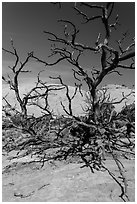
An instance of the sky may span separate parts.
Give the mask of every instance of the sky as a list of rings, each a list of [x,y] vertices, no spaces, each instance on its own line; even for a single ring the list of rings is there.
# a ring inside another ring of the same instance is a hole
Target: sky
[[[24,60],[28,52],[34,51],[34,54],[41,59],[52,63],[55,59],[54,57],[50,58],[48,57],[50,54],[51,42],[47,41],[49,36],[43,33],[44,30],[52,32],[58,35],[62,35],[63,31],[63,24],[57,22],[57,20],[62,19],[69,20],[76,24],[80,29],[80,33],[78,37],[77,41],[85,44],[89,44],[94,46],[98,33],[100,32],[104,35],[104,29],[100,21],[97,20],[88,24],[82,24],[83,20],[81,16],[77,15],[72,7],[73,3],[66,2],[62,4],[60,8],[56,5],[46,2],[2,2],[2,47],[11,50],[10,43],[10,39],[12,38],[15,46],[20,56],[21,60]],[[119,19],[120,25],[117,30],[113,30],[112,35],[112,39],[111,43],[115,48],[116,44],[116,40],[118,40],[122,37],[122,33],[128,31],[128,36],[124,46],[126,46],[130,43],[135,34],[135,4],[132,2],[116,2],[114,8],[112,15],[111,22],[113,23],[117,14],[119,14]],[[55,66],[51,67],[46,67],[41,64],[34,61],[34,60],[28,63],[27,69],[32,70],[32,73],[22,74],[20,78],[20,83],[25,86],[35,81],[37,73],[41,70],[45,70],[41,76],[43,80],[49,82],[49,76],[56,76],[61,75],[65,83],[69,85],[73,85],[75,81],[73,77],[72,66],[68,63],[64,61]],[[119,76],[115,74],[108,75],[102,83],[101,85],[110,84],[124,84],[130,88],[135,82],[135,75],[134,71],[130,70],[123,70],[122,68],[121,72],[124,76]],[[100,68],[100,63],[99,56],[92,53],[85,53],[81,60],[82,66],[90,72],[91,67]],[[3,52],[2,59],[2,68],[3,76],[10,72],[9,71],[8,66],[13,65],[15,59],[8,54]],[[97,10],[92,11],[92,15],[96,15]],[[83,10],[89,14],[89,9]],[[85,90],[86,88],[84,85],[83,87]]]

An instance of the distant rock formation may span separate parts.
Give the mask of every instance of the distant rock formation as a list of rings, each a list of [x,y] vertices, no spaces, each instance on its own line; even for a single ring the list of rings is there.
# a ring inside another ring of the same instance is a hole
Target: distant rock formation
[[[62,101],[62,102],[68,111],[68,101],[66,95],[66,89],[61,89],[63,90],[56,91],[52,91],[49,96],[48,99],[51,111],[52,109],[55,116],[56,115],[66,115],[66,113],[64,112],[60,102]],[[114,99],[115,97],[115,101],[119,101],[122,97],[122,92],[125,96],[128,95],[132,90],[133,92],[133,89],[129,89],[128,87],[120,85],[109,84],[101,88],[103,89],[107,89],[107,94],[110,94],[110,99]],[[82,90],[82,96],[79,91],[77,93],[72,102],[72,106],[73,114],[76,116],[85,114],[84,110],[86,106],[85,99],[86,91]],[[135,99],[135,98],[134,94],[132,94],[119,104],[115,104],[115,109],[117,112],[121,111],[122,107],[125,105],[125,101],[127,105],[133,103]],[[8,97],[11,103],[15,105],[16,101],[13,91],[9,91],[8,87],[4,86],[3,87],[3,95],[6,95],[6,93],[9,93]],[[35,106],[36,107],[28,107],[28,113],[31,114],[33,113],[36,117],[37,116],[41,115],[41,110]],[[29,91],[29,88],[32,88],[32,85],[29,86],[25,85],[27,86],[21,86],[20,88],[20,92],[23,94],[27,92],[25,91]],[[75,91],[75,87],[71,86],[69,86],[69,92],[71,97],[73,95]]]
[[[117,101],[121,100],[123,96],[122,94],[124,94],[124,96],[127,96],[127,99],[123,100],[121,103],[113,105],[115,106],[115,110],[118,112],[120,112],[123,106],[125,106],[125,102],[128,105],[134,102],[135,98],[134,89],[131,89],[127,87],[124,85],[119,85],[109,84],[104,87],[102,88],[107,88],[108,90],[107,89],[107,94],[110,94],[110,99],[115,99],[115,101]],[[132,93],[130,96],[129,94],[132,92]]]

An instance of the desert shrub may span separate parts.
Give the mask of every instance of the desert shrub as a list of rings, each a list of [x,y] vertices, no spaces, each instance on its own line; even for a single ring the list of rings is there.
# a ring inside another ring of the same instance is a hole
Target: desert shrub
[[[5,117],[2,117],[2,129],[5,130],[3,129],[8,129],[13,128],[13,123],[10,121],[11,120]]]
[[[18,149],[18,145],[19,143],[22,139],[23,138],[22,131],[20,131],[14,128],[8,128],[10,129],[3,130],[2,133],[2,147],[3,151],[9,152],[13,150],[17,150]]]
[[[127,105],[124,107],[123,108],[120,113],[120,117],[123,118],[127,119],[129,122],[135,122],[135,103],[131,103],[133,104]]]

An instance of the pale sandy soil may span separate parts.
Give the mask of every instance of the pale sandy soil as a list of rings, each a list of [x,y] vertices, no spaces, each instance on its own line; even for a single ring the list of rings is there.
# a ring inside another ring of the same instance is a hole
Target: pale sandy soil
[[[45,166],[41,169],[38,164],[23,164],[22,161],[15,168],[13,164],[12,170],[3,170],[3,180],[2,187],[3,185],[2,198],[3,202],[97,202],[119,202],[123,201],[119,198],[120,192],[120,188],[106,172],[100,172],[96,171],[93,175],[88,168],[79,168],[83,164],[58,162],[45,164]],[[134,160],[122,160],[126,168],[126,176],[128,180],[128,194],[130,201],[135,202],[135,167]],[[113,161],[110,160],[105,163],[111,168],[116,175],[118,171],[115,169]],[[7,165],[6,156],[3,156],[3,167]]]

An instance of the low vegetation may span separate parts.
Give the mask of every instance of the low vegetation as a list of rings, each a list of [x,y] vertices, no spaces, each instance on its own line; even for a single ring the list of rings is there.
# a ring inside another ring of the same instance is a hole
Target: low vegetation
[[[3,76],[3,81],[9,85],[10,89],[14,91],[20,110],[10,104],[5,95],[3,98],[3,153],[17,150],[17,157],[23,157],[30,154],[37,156],[42,166],[49,160],[65,160],[69,158],[79,158],[83,163],[83,167],[89,167],[92,173],[96,171],[107,171],[108,173],[120,187],[121,191],[119,195],[123,201],[130,201],[127,192],[128,182],[125,176],[125,169],[122,163],[121,158],[127,159],[134,158],[135,152],[135,104],[127,105],[118,113],[115,111],[114,104],[120,103],[132,94],[124,95],[121,100],[110,100],[110,95],[107,94],[107,89],[99,90],[99,86],[106,75],[114,73],[121,74],[116,68],[134,69],[134,41],[125,49],[122,46],[127,34],[123,35],[122,39],[117,41],[118,50],[113,49],[110,44],[111,34],[111,29],[116,28],[118,24],[118,16],[116,16],[115,23],[111,25],[110,20],[111,13],[114,7],[114,3],[106,3],[106,5],[94,5],[86,3],[80,3],[82,7],[101,9],[102,14],[99,16],[94,16],[90,18],[82,12],[77,4],[74,5],[74,10],[84,19],[85,23],[89,23],[95,19],[100,18],[104,27],[105,33],[104,38],[99,34],[93,47],[82,44],[76,42],[77,35],[80,31],[76,27],[71,21],[61,19],[59,22],[63,23],[64,27],[64,37],[59,37],[52,33],[44,30],[44,33],[50,35],[49,41],[54,42],[54,46],[51,47],[52,54],[60,56],[57,61],[50,63],[44,61],[35,56],[33,52],[29,53],[25,60],[22,63],[12,40],[11,42],[12,51],[3,48],[3,51],[15,57],[15,64],[10,69],[12,73],[12,77],[8,75],[8,77]],[[74,94],[70,96],[68,87],[60,76],[51,78],[60,82],[60,85],[48,85],[40,79],[41,71],[38,75],[36,85],[27,93],[22,98],[19,89],[19,77],[22,73],[26,73],[29,71],[24,69],[29,60],[35,60],[48,66],[52,66],[64,60],[75,67],[73,70],[74,79],[79,83],[75,83],[75,89]],[[64,106],[63,101],[61,103],[64,113],[68,116],[55,117],[49,108],[48,99],[50,91],[55,91],[65,89],[68,102],[68,107]],[[86,83],[89,94],[86,99],[87,107],[85,110],[85,116],[75,116],[73,113],[72,102],[77,92],[81,93],[82,81]],[[88,75],[86,71],[80,64],[80,56],[86,51],[100,54],[101,70],[91,68],[91,75]],[[116,167],[120,174],[117,176],[106,166],[105,161],[109,158],[114,160]],[[28,115],[28,106],[35,106],[39,107],[42,114],[39,118],[32,115]],[[72,28],[71,32],[66,31],[68,25],[70,30]],[[125,65],[125,61],[130,63]]]

